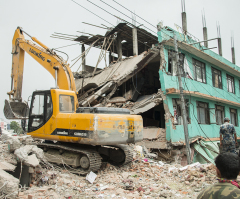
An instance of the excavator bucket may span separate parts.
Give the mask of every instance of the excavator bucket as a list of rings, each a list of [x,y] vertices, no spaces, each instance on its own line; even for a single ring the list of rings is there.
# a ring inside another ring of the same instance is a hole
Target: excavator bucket
[[[26,119],[28,117],[29,109],[27,102],[17,102],[9,100],[5,100],[4,113],[5,117],[8,119]]]

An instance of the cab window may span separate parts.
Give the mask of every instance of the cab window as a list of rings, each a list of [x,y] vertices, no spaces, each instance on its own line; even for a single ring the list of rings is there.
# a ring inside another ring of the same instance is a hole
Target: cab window
[[[60,95],[59,98],[59,111],[62,112],[70,112],[70,113],[74,112],[74,96],[64,95]]]
[[[53,111],[53,107],[52,103],[51,94],[48,94],[46,97],[46,103],[47,101],[46,108],[47,106],[46,115],[46,120],[48,120],[52,115]]]
[[[40,95],[36,95],[33,97],[33,101],[31,115],[33,117],[31,125],[33,127],[37,127],[43,124],[44,105],[44,94],[38,94]]]

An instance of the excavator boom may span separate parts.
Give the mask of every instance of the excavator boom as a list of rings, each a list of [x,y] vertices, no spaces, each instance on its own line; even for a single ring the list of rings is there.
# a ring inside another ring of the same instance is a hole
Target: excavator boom
[[[12,69],[11,76],[12,80],[11,87],[11,91],[7,93],[9,96],[9,100],[5,100],[4,112],[6,119],[19,119],[26,118],[28,114],[28,107],[27,102],[22,102],[22,85],[24,65],[24,57],[26,52],[32,57],[40,64],[55,78],[56,82],[56,87],[60,89],[73,91],[76,92],[76,90],[74,78],[68,64],[59,56],[57,54],[35,38],[27,34],[27,35],[31,37],[32,41],[25,39],[23,33],[25,33],[19,26],[15,32],[12,42]],[[77,106],[77,101],[75,105]]]

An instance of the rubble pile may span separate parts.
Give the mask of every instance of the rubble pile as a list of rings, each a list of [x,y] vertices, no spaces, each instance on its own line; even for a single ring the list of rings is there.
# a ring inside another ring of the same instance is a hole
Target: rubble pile
[[[0,142],[0,161],[10,163],[15,165],[20,159],[17,155],[16,151],[22,148],[29,150],[31,147],[31,155],[27,153],[27,157],[34,156],[35,159],[39,161],[39,165],[32,165],[26,162],[29,166],[30,182],[29,187],[19,185],[19,179],[15,178],[2,169],[0,163],[0,194],[7,198],[31,199],[72,198],[196,198],[200,191],[206,187],[216,182],[215,167],[213,164],[206,164],[194,163],[184,167],[175,162],[169,163],[157,160],[153,154],[139,153],[141,146],[135,146],[134,159],[132,163],[121,167],[117,167],[104,162],[101,169],[96,173],[91,172],[86,176],[82,176],[72,173],[69,165],[55,165],[42,161],[41,151],[34,153],[36,150],[35,146],[26,145],[26,138],[18,138],[20,141],[19,149],[15,149],[15,155],[9,151],[11,141],[6,142],[6,140]],[[3,175],[5,180],[3,181]]]
[[[166,164],[160,161],[156,161],[145,158],[137,158],[130,164],[119,168],[107,163],[103,164],[103,168],[92,177],[93,181],[90,180],[91,177],[80,176],[70,173],[67,169],[54,167],[37,169],[33,175],[32,182],[29,189],[22,188],[17,197],[24,199],[31,198],[111,198],[196,198],[196,197],[202,189],[210,185],[216,181],[215,168],[213,164],[202,165],[198,163],[185,167],[178,164]]]

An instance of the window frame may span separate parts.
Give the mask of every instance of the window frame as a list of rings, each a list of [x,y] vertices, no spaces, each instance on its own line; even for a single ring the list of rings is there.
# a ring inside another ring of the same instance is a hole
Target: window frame
[[[221,71],[213,67],[212,68],[212,79],[213,87],[221,89],[223,89],[222,80],[222,75]],[[214,82],[215,78],[214,79],[215,75],[219,76],[218,77],[218,81],[220,81],[220,85],[217,87],[215,84],[215,80]],[[221,73],[220,74],[214,73],[214,71]]]
[[[207,84],[205,83],[207,83],[206,78],[206,65],[205,63],[198,60],[194,58],[192,58],[192,62],[194,70],[194,80],[199,82]],[[202,78],[201,76],[202,81],[198,81],[197,78],[197,72],[196,68],[197,69],[196,67],[200,67],[201,71],[201,74]],[[200,63],[200,65],[197,65],[197,63]],[[203,72],[204,70],[204,74]]]
[[[229,108],[230,116],[230,121],[234,126],[238,126],[238,113],[237,109],[231,108]],[[233,110],[236,111],[235,116],[234,114],[235,119],[235,123],[233,123],[232,116],[233,111],[232,113]]]
[[[173,108],[174,114],[174,125],[183,125],[183,123],[179,123],[177,119],[176,120],[175,116],[179,117],[178,116],[184,117],[182,115],[181,109],[181,107],[180,103],[176,102],[178,101],[181,102],[181,99],[179,98],[172,98]],[[190,124],[189,109],[189,107],[185,105],[185,107],[187,118],[188,124]],[[185,104],[189,103],[188,102],[188,99],[185,99]],[[174,106],[176,106],[176,108],[175,110]],[[176,111],[176,114],[175,112]],[[182,120],[183,122],[183,119]]]
[[[217,105],[215,105],[215,109],[216,123],[218,125],[220,125],[224,123],[225,113],[225,107],[220,105],[215,104]],[[217,111],[221,111],[221,121],[219,122],[218,123]],[[222,107],[223,110],[221,110]]]
[[[59,96],[59,112],[64,113],[74,113],[75,111],[75,107],[74,109],[75,106],[74,99],[75,101],[74,96],[70,95],[60,94]],[[63,96],[68,96],[70,99],[72,103],[72,111],[68,110],[67,111],[61,110],[61,99],[60,98]],[[73,98],[73,102],[72,100]]]
[[[177,67],[179,67],[182,69],[178,72],[182,72],[182,75],[180,76],[185,77],[186,75],[184,69],[184,64],[185,54],[181,53],[179,53],[179,66],[177,66],[175,52],[174,50],[168,50],[168,74],[173,76],[177,76]]]
[[[209,107],[209,103],[200,101],[195,102],[197,103],[197,119],[199,124],[210,124],[210,114]],[[204,118],[205,122],[206,123],[202,123],[200,120],[201,116],[200,118],[200,113],[199,109],[202,108],[204,108],[204,114],[205,120]],[[203,104],[207,106],[205,107],[201,107],[198,105]]]
[[[239,94],[240,92],[240,79],[239,81]]]
[[[234,77],[228,74],[226,74],[227,86],[227,88],[228,92],[235,94],[235,86]],[[232,79],[231,84],[233,92],[230,91],[229,88],[229,80],[228,82],[229,78],[231,81]]]

